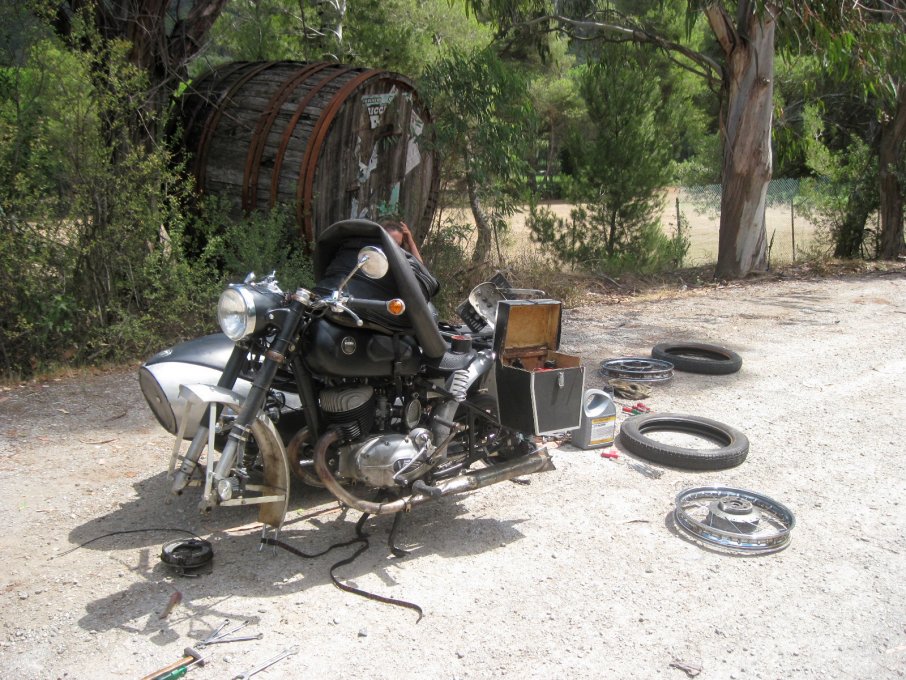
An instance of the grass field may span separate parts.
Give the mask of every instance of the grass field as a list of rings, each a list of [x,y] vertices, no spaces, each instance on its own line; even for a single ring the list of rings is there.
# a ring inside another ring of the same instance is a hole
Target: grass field
[[[719,215],[701,207],[682,191],[673,189],[666,195],[661,223],[668,236],[675,234],[677,219],[677,197],[679,201],[679,208],[690,231],[686,234],[690,241],[690,247],[683,266],[703,266],[716,262],[719,236]],[[801,215],[792,213],[791,205],[769,207],[766,212],[766,222],[767,238],[771,249],[770,260],[772,265],[788,264],[801,257],[815,247],[816,228]],[[531,240],[525,221],[527,213],[523,212],[511,217],[507,253],[514,254],[537,247]],[[558,216],[568,218],[572,205],[553,201],[544,205]],[[796,259],[793,254],[793,239],[795,234]]]

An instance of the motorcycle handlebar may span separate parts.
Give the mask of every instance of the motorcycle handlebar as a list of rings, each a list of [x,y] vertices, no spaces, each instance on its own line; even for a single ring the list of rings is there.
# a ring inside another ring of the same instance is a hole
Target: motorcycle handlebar
[[[405,311],[405,305],[402,300],[398,298],[386,301],[360,298],[350,298],[345,303],[347,307],[353,310],[368,311],[380,311],[398,315]]]

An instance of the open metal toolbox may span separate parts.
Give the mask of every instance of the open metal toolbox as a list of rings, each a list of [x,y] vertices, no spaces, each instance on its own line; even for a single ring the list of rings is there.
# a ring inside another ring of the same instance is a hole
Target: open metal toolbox
[[[584,369],[578,356],[559,352],[562,306],[558,300],[537,300],[500,300],[497,304],[494,349],[497,357],[495,367],[495,385],[501,423],[508,427],[538,435],[576,429],[581,424],[584,390]]]

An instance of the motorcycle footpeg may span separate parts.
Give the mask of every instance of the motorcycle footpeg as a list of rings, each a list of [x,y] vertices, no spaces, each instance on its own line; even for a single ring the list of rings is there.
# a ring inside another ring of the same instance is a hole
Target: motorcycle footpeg
[[[435,486],[432,486],[419,479],[412,484],[413,491],[432,498],[440,498],[443,494],[443,490]]]

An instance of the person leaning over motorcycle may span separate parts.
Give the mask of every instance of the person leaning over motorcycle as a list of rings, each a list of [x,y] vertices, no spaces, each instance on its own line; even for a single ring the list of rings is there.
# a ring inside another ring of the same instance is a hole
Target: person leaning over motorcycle
[[[381,223],[384,228],[391,236],[398,245],[417,259],[420,263],[424,264],[424,261],[419,251],[416,243],[407,225],[403,221],[388,220]]]
[[[439,292],[440,284],[423,263],[417,247],[407,227],[403,230],[399,225],[405,227],[404,223],[387,221],[382,226],[391,237],[399,246],[413,272],[426,301],[430,304],[431,299]],[[374,239],[354,238],[348,241],[337,251],[332,260],[325,269],[323,277],[315,286],[314,290],[319,294],[327,294],[336,287],[356,264],[359,250],[363,245],[374,245],[379,244]],[[359,273],[348,284],[349,292],[355,297],[378,299],[389,299],[399,294],[390,276],[376,281],[370,279]],[[414,253],[405,246],[415,249]]]
[[[404,222],[393,220],[384,220],[381,225],[403,251],[414,273],[422,288],[428,303],[436,295],[440,288],[439,283],[426,267],[410,230]]]

